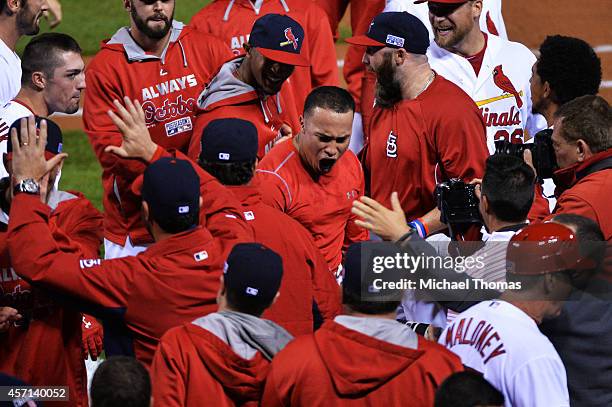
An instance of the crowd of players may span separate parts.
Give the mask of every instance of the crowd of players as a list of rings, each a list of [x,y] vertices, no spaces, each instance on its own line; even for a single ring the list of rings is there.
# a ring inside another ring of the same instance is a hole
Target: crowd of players
[[[0,0],[0,148],[3,154],[0,188],[0,382],[4,385],[68,386],[69,405],[199,406],[224,405],[606,406],[612,404],[610,342],[612,338],[609,259],[604,246],[612,236],[606,192],[612,190],[612,110],[598,94],[602,66],[592,47],[580,39],[556,35],[545,38],[536,57],[527,47],[507,39],[499,0],[351,1],[353,34],[343,68],[349,91],[339,88],[334,41],[339,20],[348,1],[274,0],[216,0],[195,14],[188,26],[173,19],[175,0],[123,0],[131,22],[105,41],[86,69],[78,43],[67,34],[47,33],[31,38],[20,58],[13,50],[20,36],[37,34],[40,18],[48,8],[47,0]],[[519,283],[523,289],[446,292],[444,299],[425,301],[408,292],[374,301],[364,294],[367,241],[394,241],[394,251],[440,254],[430,243],[451,240],[486,242],[474,252],[487,258],[486,267],[457,274],[431,266],[418,277],[459,282],[479,280]],[[48,115],[78,111],[83,93],[84,128],[102,169],[103,213],[94,208],[82,193],[59,189],[65,155],[61,130]],[[453,178],[472,184],[482,225],[453,225],[434,194],[436,186]],[[537,174],[536,148],[517,155],[496,153],[496,142],[531,143],[536,132],[551,128],[550,142],[556,163],[553,179]],[[104,351],[107,359],[94,375],[89,396],[86,366]]]

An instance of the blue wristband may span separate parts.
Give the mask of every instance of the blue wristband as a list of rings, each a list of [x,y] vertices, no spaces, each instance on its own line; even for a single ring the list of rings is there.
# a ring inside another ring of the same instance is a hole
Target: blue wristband
[[[416,230],[419,235],[423,239],[427,237],[427,234],[426,229],[424,225],[420,220],[416,219],[408,223],[408,225]]]

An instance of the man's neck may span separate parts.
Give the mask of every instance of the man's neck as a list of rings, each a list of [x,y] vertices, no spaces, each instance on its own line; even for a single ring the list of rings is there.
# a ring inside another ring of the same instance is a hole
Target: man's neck
[[[525,220],[517,222],[509,222],[501,221],[496,219],[492,219],[487,226],[490,232],[492,233],[500,230],[507,227],[513,226],[527,222],[527,220]]]
[[[14,18],[2,17],[0,19],[0,38],[10,49],[14,51],[17,43],[21,36],[22,36],[16,26]]]
[[[235,72],[235,75],[237,79],[249,85],[254,88],[257,88],[257,83],[253,75],[246,57],[245,56]]]
[[[146,53],[161,57],[161,56],[169,41],[172,31],[172,29],[169,30],[165,37],[158,39],[153,39],[140,32],[133,23],[130,29],[130,34],[134,40]]]
[[[38,116],[47,117],[54,112],[49,111],[48,107],[44,99],[43,93],[26,87],[22,87],[17,95],[14,99],[18,100],[26,105],[33,110],[33,113]]]
[[[545,312],[547,308],[548,302],[544,300],[525,299],[522,296],[511,291],[506,291],[500,295],[499,300],[507,302],[518,308],[534,320],[537,325],[541,324],[545,316]]]
[[[549,102],[545,108],[540,112],[544,117],[547,123],[547,125],[550,129],[553,125],[554,121],[554,115],[560,106],[553,102]]]
[[[468,57],[473,56],[480,52],[485,45],[485,38],[483,33],[480,29],[479,26],[475,26],[465,37],[462,41],[455,46],[448,49],[448,51],[459,55],[464,57]]]
[[[404,78],[400,80],[401,86],[402,99],[409,100],[415,99],[431,85],[435,76],[434,72],[427,63],[418,66],[413,69],[405,70],[406,73]]]

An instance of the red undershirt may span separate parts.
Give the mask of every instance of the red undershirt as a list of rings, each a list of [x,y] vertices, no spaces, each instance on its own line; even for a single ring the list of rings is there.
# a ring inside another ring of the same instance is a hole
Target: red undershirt
[[[476,54],[472,56],[466,57],[468,61],[472,66],[475,72],[476,76],[478,76],[481,68],[487,46],[488,38],[487,34],[483,32],[484,38],[485,43],[481,51],[480,51]]]

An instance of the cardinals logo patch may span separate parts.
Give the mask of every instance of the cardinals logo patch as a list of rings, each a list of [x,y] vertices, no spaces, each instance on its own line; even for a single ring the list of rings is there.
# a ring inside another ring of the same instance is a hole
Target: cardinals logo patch
[[[294,51],[298,49],[298,41],[299,39],[295,37],[292,31],[291,27],[284,29],[284,34],[287,40],[288,41],[282,42],[279,45],[282,47],[293,44]]]
[[[521,96],[514,86],[510,80],[504,73],[502,69],[502,65],[497,65],[493,70],[493,78],[495,85],[503,91],[513,96],[519,109],[521,108],[523,104]]]

